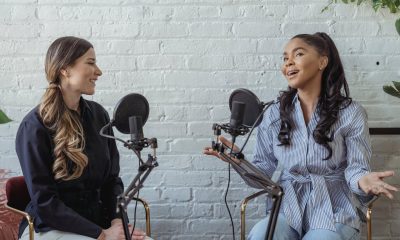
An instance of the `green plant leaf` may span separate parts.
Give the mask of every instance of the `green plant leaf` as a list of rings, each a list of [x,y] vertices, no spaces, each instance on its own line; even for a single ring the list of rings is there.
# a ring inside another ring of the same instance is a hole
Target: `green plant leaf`
[[[348,2],[348,0],[342,0],[343,3],[347,4]]]
[[[359,5],[364,1],[362,0],[358,0],[357,3],[357,5]]]
[[[400,82],[394,81],[391,82],[393,83],[395,90],[396,88],[396,91],[400,92]]]
[[[389,85],[384,85],[383,87],[383,91],[392,96],[394,96],[400,98],[400,93],[397,91],[396,90],[393,86]]]
[[[8,118],[6,114],[2,111],[0,109],[0,124],[7,123],[11,121],[12,121],[12,120]]]
[[[395,25],[397,31],[400,36],[400,18],[396,20]]]
[[[390,1],[388,0],[387,3],[387,4],[389,8],[391,13],[395,13],[397,12],[397,8],[393,1],[392,0]]]
[[[379,10],[378,9],[382,7],[383,4],[381,0],[373,0],[373,8],[375,12]]]

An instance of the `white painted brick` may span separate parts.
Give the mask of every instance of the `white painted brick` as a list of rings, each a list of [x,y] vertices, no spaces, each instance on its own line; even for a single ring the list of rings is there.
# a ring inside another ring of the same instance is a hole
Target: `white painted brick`
[[[214,6],[200,6],[198,10],[200,19],[201,18],[216,18],[218,17],[220,12],[218,8]]]
[[[264,4],[262,5],[256,5],[244,6],[243,9],[243,14],[246,19],[269,19],[267,20],[279,19],[283,18],[288,12],[288,6],[284,4],[276,5],[268,5]],[[296,7],[298,6],[297,4]]]
[[[139,33],[139,25],[136,23],[131,24],[121,23],[117,23],[115,24],[108,24],[92,25],[92,36],[95,37],[110,38],[121,37],[128,38],[132,38],[136,37]]]
[[[36,19],[36,13],[35,15],[36,10],[36,6],[32,5],[22,5],[18,6],[15,6],[12,10],[12,17],[11,15],[12,20],[21,21],[32,21]]]
[[[230,23],[223,23],[215,22],[217,23],[209,22],[207,23],[194,23],[189,26],[189,35],[192,37],[205,37],[209,38],[218,37],[227,37],[232,36],[232,24]]]
[[[235,36],[242,37],[276,37],[280,35],[281,33],[281,23],[279,22],[265,22],[258,21],[256,22],[244,22],[236,24],[234,24],[233,28],[233,32]]]
[[[163,23],[153,22],[155,23],[150,23],[142,24],[142,34],[144,37],[155,38],[174,38],[183,37],[187,36],[188,32],[188,28],[187,24],[183,23]]]
[[[378,23],[373,21],[362,21],[364,22],[358,21],[351,21],[347,22],[338,22],[333,24],[332,27],[332,33],[336,36],[355,36],[359,35],[366,36],[375,36],[378,34],[379,28],[380,28]]]
[[[42,24],[41,23],[39,35],[42,37],[49,37],[54,39],[59,37],[62,36],[70,35],[84,37],[89,37],[91,34],[91,27],[89,23],[74,22],[68,21],[70,22],[46,22]]]
[[[60,18],[60,6],[58,6],[45,5],[37,7],[37,16],[39,20],[59,20]],[[70,12],[69,14],[71,14]]]
[[[375,38],[365,39],[365,53],[372,54],[384,54],[388,55],[399,54],[400,52],[400,39],[398,38],[386,38],[378,37],[380,38]]]
[[[197,136],[206,137],[210,136],[210,133],[212,133],[212,124],[214,123],[208,122],[190,122],[188,126],[188,133],[189,135],[197,137]]]
[[[12,11],[13,9],[12,10],[12,5],[0,5],[0,20],[3,21],[7,21],[11,20]]]
[[[188,173],[176,172],[173,174],[167,174],[165,178],[165,184],[168,186],[176,186],[197,187],[204,186],[202,187],[210,186],[212,182],[211,175],[210,173],[200,173],[194,172]]]
[[[39,29],[38,25],[16,23],[12,25],[5,23],[0,23],[0,28],[2,33],[2,37],[5,38],[14,39],[12,38],[21,39],[30,39],[36,37],[38,33]]]
[[[147,70],[151,69],[154,70],[159,69],[157,70],[164,69],[184,69],[185,67],[185,59],[180,56],[168,55],[143,55],[145,56],[140,56],[137,58],[138,64],[138,69],[143,70]]]
[[[159,166],[156,168],[159,170],[192,170],[192,164],[191,157],[187,156],[177,155],[158,155],[158,160]]]
[[[242,7],[240,7],[232,5],[224,5],[220,7],[220,16],[222,19],[227,18],[238,18],[243,17],[244,13],[244,11]]]
[[[162,199],[169,201],[167,202],[187,202],[191,200],[191,189],[189,188],[168,188],[163,192]],[[167,180],[168,182],[168,177]]]
[[[205,57],[191,57],[188,61],[188,68],[192,70],[200,70],[204,69],[211,70],[228,70],[233,69],[234,61],[233,63],[233,58],[229,56],[209,56]]]
[[[145,125],[144,131],[148,137],[160,137],[169,138],[182,137],[186,136],[186,123],[152,123],[150,122]]]
[[[292,36],[305,33],[312,34],[316,32],[325,32],[329,33],[330,29],[330,27],[329,29],[330,23],[326,22],[319,22],[311,23],[309,21],[301,23],[297,22],[293,23],[289,22],[290,23],[284,23],[282,27],[283,33],[286,36]]]

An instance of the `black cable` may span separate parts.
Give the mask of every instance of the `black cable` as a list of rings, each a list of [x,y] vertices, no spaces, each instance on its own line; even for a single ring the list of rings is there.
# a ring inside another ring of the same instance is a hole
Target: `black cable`
[[[225,191],[224,199],[225,205],[226,207],[230,218],[232,230],[233,240],[235,240],[235,230],[232,215],[230,211],[229,206],[227,202],[227,196],[229,191],[230,183],[231,173],[230,169],[231,165],[232,164],[228,163],[228,182],[227,187]],[[234,143],[234,141],[232,141],[232,148],[231,146],[229,157],[231,154],[233,149]]]
[[[250,136],[251,136],[252,133],[255,128],[255,126],[259,120],[264,114],[267,109],[271,106],[274,101],[273,101],[266,103],[264,108],[257,118],[253,124],[249,133],[242,147],[238,153],[241,154],[248,141]]]

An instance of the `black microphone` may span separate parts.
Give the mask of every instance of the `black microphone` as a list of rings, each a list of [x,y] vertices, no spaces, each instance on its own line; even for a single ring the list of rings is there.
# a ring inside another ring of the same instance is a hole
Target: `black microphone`
[[[232,128],[236,128],[240,127],[243,123],[245,108],[246,108],[246,104],[242,102],[236,101],[235,100],[232,104],[231,116],[230,121],[230,125]]]
[[[130,116],[129,119],[129,125],[131,140],[134,141],[139,141],[144,138],[143,132],[143,128],[142,117],[140,116]]]

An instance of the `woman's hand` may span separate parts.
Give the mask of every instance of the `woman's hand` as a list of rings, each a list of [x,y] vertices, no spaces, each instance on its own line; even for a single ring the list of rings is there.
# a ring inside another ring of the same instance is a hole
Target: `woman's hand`
[[[393,191],[397,192],[399,190],[395,187],[389,184],[384,182],[383,179],[394,175],[394,171],[385,171],[383,172],[372,172],[363,176],[359,181],[358,184],[360,189],[362,189],[365,193],[378,195],[382,194],[389,198],[389,199],[393,199],[393,194],[392,196],[391,190],[393,193]]]
[[[111,223],[111,227],[102,231],[101,235],[98,238],[98,240],[126,240],[121,219],[113,219]],[[146,234],[142,231],[137,229],[133,232],[132,238],[130,239],[135,240],[142,240],[146,238]],[[133,228],[133,226],[129,224],[128,226],[130,234],[132,232]]]
[[[203,150],[203,154],[207,155],[211,155],[216,157],[226,162],[227,162],[218,151],[213,150],[213,148],[211,147],[205,147]],[[221,143],[224,145],[229,147],[230,149],[232,146],[232,142],[231,142],[224,137],[223,136],[219,136],[218,138],[220,143]],[[233,152],[239,152],[240,150],[235,144],[233,147]],[[240,164],[240,160],[236,158],[232,158],[230,159],[238,164]]]

